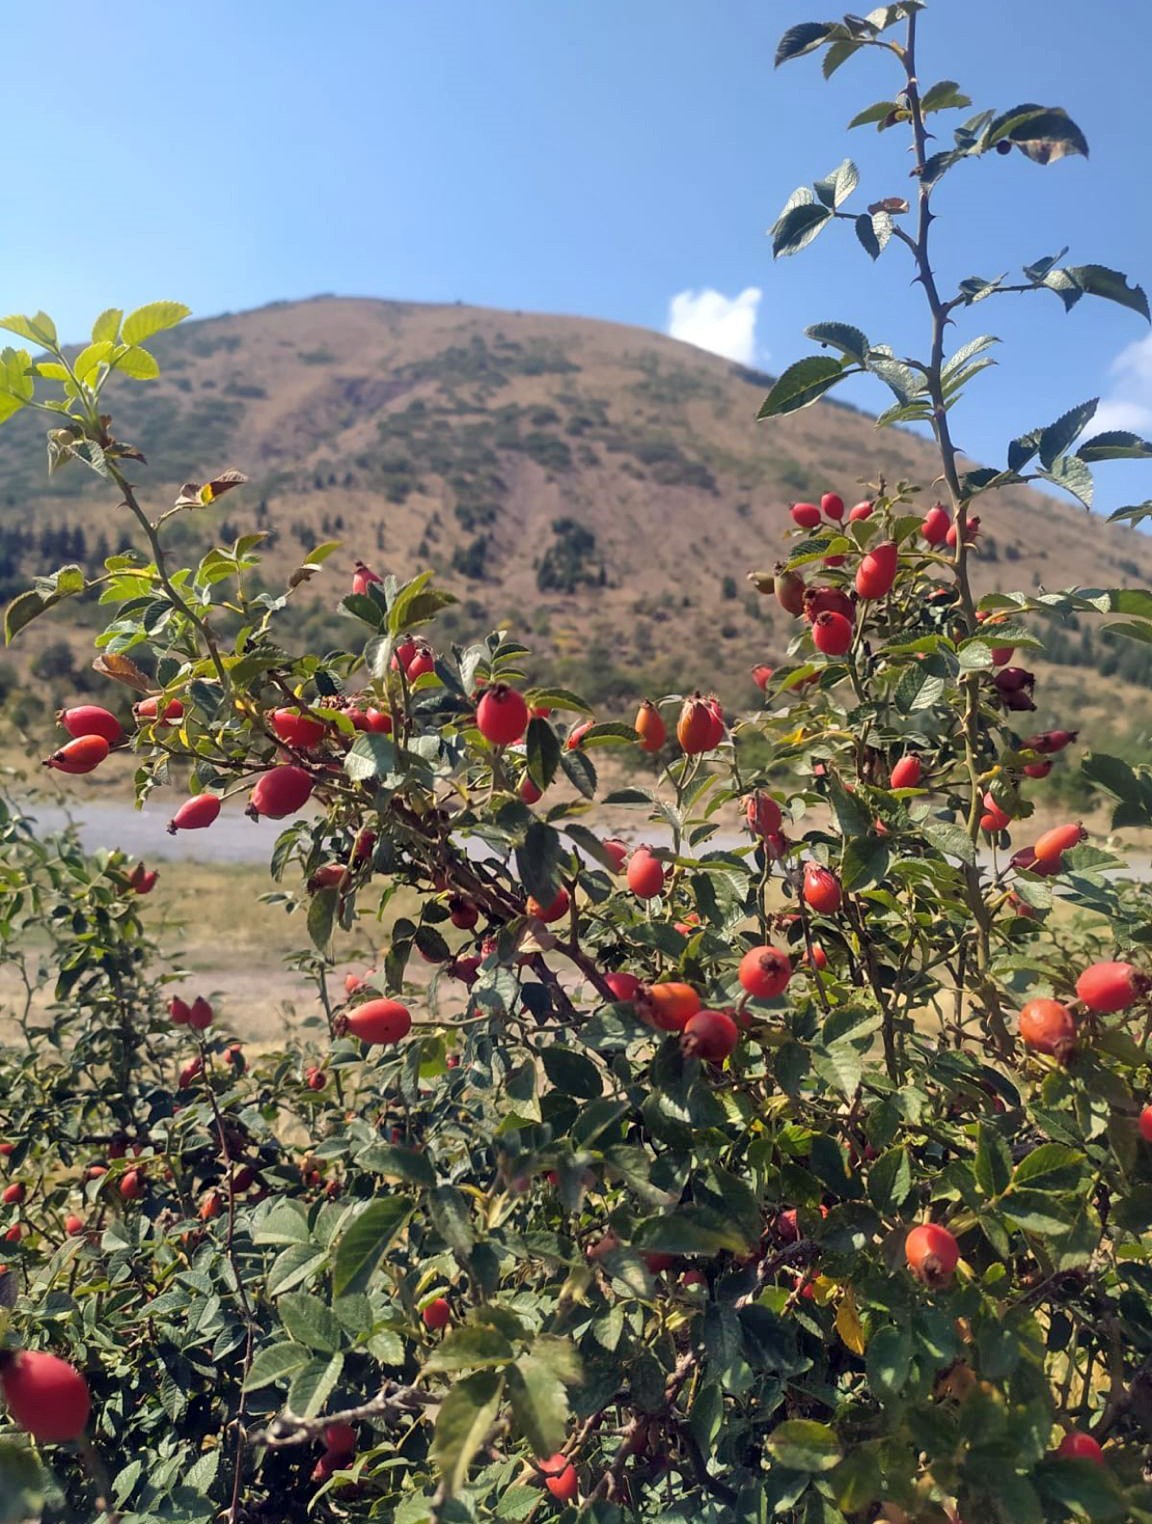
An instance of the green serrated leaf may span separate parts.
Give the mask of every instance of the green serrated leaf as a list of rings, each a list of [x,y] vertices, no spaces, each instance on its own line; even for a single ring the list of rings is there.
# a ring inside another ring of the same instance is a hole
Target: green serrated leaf
[[[1040,478],[1062,488],[1078,499],[1085,508],[1091,508],[1094,494],[1094,484],[1090,469],[1084,462],[1075,456],[1063,456],[1054,462],[1051,468],[1038,473]]]
[[[332,1287],[334,1297],[365,1290],[382,1256],[411,1215],[414,1203],[406,1196],[388,1196],[373,1200],[344,1230],[337,1245],[332,1268]]]
[[[848,124],[849,130],[866,125],[876,124],[880,127],[902,109],[899,101],[886,99],[874,103],[857,114]]]
[[[3,1440],[0,1444],[0,1524],[29,1524],[40,1519],[46,1504],[46,1478],[34,1450],[26,1443]]]
[[[1127,505],[1110,513],[1107,518],[1111,522],[1125,522],[1133,524],[1141,523],[1152,517],[1152,499],[1136,505]]]
[[[407,1180],[423,1188],[431,1188],[436,1182],[435,1170],[426,1152],[397,1145],[380,1143],[370,1145],[355,1156],[357,1167],[369,1172]]]
[[[36,590],[29,590],[19,595],[6,606],[4,620],[5,643],[10,644],[16,635],[50,606],[50,601],[45,599]]]
[[[1079,1184],[1084,1166],[1084,1155],[1077,1150],[1058,1143],[1043,1143],[1033,1150],[1017,1165],[1012,1178],[1013,1189],[1026,1185],[1032,1191],[1066,1191]]]
[[[123,315],[122,309],[110,308],[103,311],[93,324],[91,332],[93,344],[107,342],[115,344],[120,334],[120,326]]]
[[[880,1327],[869,1342],[866,1351],[866,1366],[869,1384],[880,1397],[895,1397],[901,1392],[911,1374],[914,1349],[909,1329],[889,1324]]]
[[[318,1358],[310,1361],[296,1373],[289,1389],[286,1404],[294,1415],[304,1418],[314,1417],[323,1409],[343,1372],[344,1358],[343,1354],[332,1354],[328,1360]]]
[[[857,373],[857,367],[847,370],[843,361],[827,356],[812,356],[794,363],[778,378],[765,399],[757,415],[758,419],[783,416],[811,406],[848,374]]]
[[[993,119],[985,132],[984,146],[990,148],[1002,141],[1008,141],[1019,147],[1028,157],[1041,164],[1051,163],[1067,155],[1088,155],[1088,144],[1081,130],[1062,108],[1041,106],[1029,103],[1015,107]]]
[[[911,1164],[907,1150],[901,1146],[884,1152],[869,1168],[867,1183],[869,1197],[880,1212],[891,1215],[898,1214],[911,1192],[912,1186]]]
[[[441,1474],[444,1493],[450,1497],[459,1491],[466,1481],[469,1468],[494,1423],[504,1391],[504,1376],[497,1371],[478,1371],[452,1385],[443,1402],[438,1416],[432,1446],[432,1459]]]
[[[590,759],[580,750],[572,750],[562,749],[560,759],[561,769],[577,791],[585,798],[592,800],[595,796],[598,782],[596,770]]]
[[[307,1349],[299,1343],[290,1341],[282,1341],[264,1347],[257,1351],[244,1384],[244,1391],[251,1391],[280,1381],[296,1372],[309,1363],[310,1357]]]
[[[113,347],[109,341],[91,343],[77,356],[72,366],[74,374],[79,381],[88,383],[101,365],[108,363]]]
[[[52,349],[58,347],[58,339],[56,327],[52,319],[46,313],[38,312],[33,317],[17,314],[10,315],[0,318],[0,330],[11,332],[44,348]]]
[[[1000,341],[996,336],[986,334],[978,336],[955,351],[942,366],[941,375],[943,380],[947,380],[966,367],[970,361]]]
[[[931,86],[921,97],[921,109],[926,114],[946,109],[965,108],[972,104],[971,98],[962,92],[955,81],[943,80]]]
[[[849,324],[837,322],[825,322],[810,326],[805,331],[807,337],[824,346],[837,349],[859,364],[863,364],[871,346],[867,338],[861,330]]]
[[[973,864],[976,859],[975,847],[965,828],[955,823],[935,821],[925,821],[921,826],[922,833],[932,845],[945,856],[958,858],[962,863]]]
[[[253,1228],[253,1241],[257,1244],[310,1244],[312,1240],[306,1211],[301,1204],[285,1199],[276,1202],[272,1208]]]
[[[552,1085],[563,1094],[587,1100],[599,1098],[603,1092],[603,1080],[599,1069],[590,1059],[579,1053],[566,1048],[556,1047],[545,1049],[541,1055],[541,1061],[546,1074]]]
[[[841,40],[831,44],[826,51],[822,65],[822,72],[825,79],[830,79],[837,70],[850,58],[860,50],[861,44],[848,40]]]
[[[344,763],[345,770],[352,781],[363,781],[392,774],[396,769],[396,747],[390,737],[378,734],[360,734],[346,756]]]
[[[550,1363],[531,1353],[521,1357],[508,1371],[508,1392],[516,1425],[536,1455],[545,1456],[553,1454],[563,1444],[569,1413],[567,1389]]]
[[[466,1198],[454,1186],[439,1186],[429,1194],[428,1205],[432,1223],[436,1231],[449,1247],[459,1256],[466,1257],[470,1254],[475,1242],[470,1213]]]
[[[1011,1153],[1005,1141],[995,1128],[984,1122],[978,1124],[976,1155],[973,1168],[976,1182],[984,1196],[990,1199],[1000,1196],[1008,1187],[1012,1174]]]
[[[470,1325],[451,1331],[423,1364],[425,1372],[431,1374],[503,1366],[511,1362],[514,1357],[513,1347],[504,1334],[494,1327],[486,1325]]]
[[[308,933],[314,947],[322,953],[327,951],[332,938],[340,897],[339,889],[335,886],[328,886],[321,889],[312,896],[308,909],[307,922]]]
[[[892,860],[890,847],[884,837],[870,831],[869,835],[853,837],[846,841],[841,858],[840,876],[843,889],[851,894],[882,884],[889,872]]]
[[[815,183],[814,190],[819,202],[826,207],[834,210],[839,208],[856,188],[859,182],[859,175],[856,165],[849,159],[845,159],[829,176]]]
[[[111,368],[132,379],[155,379],[161,374],[158,363],[150,352],[138,347],[121,345],[112,350],[108,362]]]
[[[141,344],[154,335],[175,326],[189,316],[191,309],[183,304],[172,301],[157,301],[143,306],[130,313],[123,321],[121,336],[124,343],[133,346]],[[113,308],[97,321],[101,323],[109,322]]]
[[[291,1292],[281,1296],[277,1304],[277,1310],[286,1332],[296,1343],[319,1353],[334,1353],[342,1347],[343,1337],[339,1322],[330,1308],[320,1298],[304,1292]]]
[[[927,381],[923,374],[912,367],[874,348],[870,353],[866,363],[867,370],[878,377],[889,387],[900,402],[906,404],[926,393]]]

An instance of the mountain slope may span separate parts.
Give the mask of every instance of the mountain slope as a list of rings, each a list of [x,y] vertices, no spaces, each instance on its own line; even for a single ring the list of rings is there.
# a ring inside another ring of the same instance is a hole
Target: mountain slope
[[[828,402],[776,423],[754,421],[768,379],[661,335],[592,320],[357,299],[319,298],[186,324],[154,343],[164,374],[156,383],[121,385],[110,395],[116,430],[148,455],[135,477],[148,501],[162,509],[177,484],[235,465],[251,477],[251,487],[228,497],[212,518],[176,520],[178,537],[271,530],[271,558],[286,568],[318,540],[340,537],[348,547],[316,594],[333,603],[356,556],[401,574],[432,564],[470,603],[457,629],[507,621],[561,671],[590,666],[600,690],[723,679],[723,690],[736,699],[751,663],[780,659],[787,633],[773,601],[747,593],[744,572],[778,559],[791,501],[835,489],[851,502],[879,477],[930,483],[934,473],[931,449],[907,431],[877,431],[867,415]],[[0,430],[0,582],[8,596],[31,573],[77,553],[91,562],[124,528],[100,482],[75,465],[48,483],[39,420],[22,414]],[[1152,541],[1025,490],[988,498],[979,586],[1111,585],[1152,578]]]

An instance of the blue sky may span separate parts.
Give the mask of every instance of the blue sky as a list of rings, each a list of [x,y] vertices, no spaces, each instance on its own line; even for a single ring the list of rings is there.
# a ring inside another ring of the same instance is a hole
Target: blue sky
[[[765,232],[790,192],[852,155],[864,174],[859,203],[908,189],[904,154],[895,134],[843,130],[856,110],[894,88],[877,58],[848,65],[827,85],[814,58],[772,70],[773,45],[785,25],[825,13],[788,0],[347,0],[324,7],[298,0],[199,0],[193,5],[107,0],[96,23],[69,39],[51,8],[7,6],[0,29],[9,87],[1,305],[8,311],[44,307],[75,337],[102,307],[176,296],[201,316],[324,291],[583,314],[665,330],[678,295],[679,332],[777,369],[808,350],[802,327],[827,317],[856,322],[875,340],[910,350],[924,331],[917,297],[896,247],[874,268],[844,229],[831,229],[803,256],[773,264]],[[937,231],[943,280],[1002,272],[1071,244],[1070,261],[1108,263],[1152,287],[1152,212],[1146,192],[1146,71],[1152,52],[1152,9],[1142,0],[1086,8],[1080,0],[932,0],[923,23],[923,79],[956,78],[979,105],[1064,104],[1088,134],[1093,157],[1039,169],[1018,155],[965,167],[943,189]],[[1096,394],[1108,399],[1108,421],[1152,430],[1152,340],[1135,314],[1085,299],[1069,318],[1049,295],[984,303],[961,337],[988,330],[1004,338],[1000,363],[957,419],[960,442],[982,459],[1002,460],[1005,440]],[[1105,507],[1152,496],[1152,471],[1109,466],[1098,475]],[[882,407],[886,396],[865,390],[855,400]]]

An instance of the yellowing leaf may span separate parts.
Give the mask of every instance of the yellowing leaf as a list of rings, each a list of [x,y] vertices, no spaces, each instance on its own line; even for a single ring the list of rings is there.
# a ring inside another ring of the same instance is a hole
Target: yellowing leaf
[[[865,1347],[865,1337],[853,1289],[850,1287],[845,1290],[836,1314],[835,1327],[840,1339],[851,1352],[859,1356],[863,1355]]]

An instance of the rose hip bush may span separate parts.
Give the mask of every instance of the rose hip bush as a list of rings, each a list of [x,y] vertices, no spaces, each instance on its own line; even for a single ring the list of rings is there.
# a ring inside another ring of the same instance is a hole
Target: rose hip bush
[[[148,510],[136,481],[141,458],[103,410],[107,379],[156,375],[147,340],[186,315],[175,302],[101,315],[84,350],[64,349],[45,315],[4,320],[32,349],[3,351],[0,410],[49,409],[50,466],[96,470],[140,538],[102,577],[104,702],[70,709],[44,752],[53,770],[83,772],[130,748],[140,796],[163,791],[174,831],[212,831],[224,799],[283,822],[271,864],[315,981],[324,1039],[256,1056],[197,990],[169,987],[143,923],[149,874],[117,853],[86,859],[71,840],[42,844],[14,809],[0,833],[0,951],[24,992],[19,1036],[0,1054],[4,1257],[0,1518],[144,1521],[624,1519],[958,1524],[1152,1520],[1152,1238],[1149,892],[1073,820],[1042,832],[1028,821],[1048,771],[1073,757],[1116,802],[1117,825],[1152,824],[1152,775],[1097,754],[1071,729],[1029,733],[1045,619],[1062,612],[1119,614],[1134,637],[1152,634],[1152,595],[1143,589],[973,595],[979,500],[1003,482],[1038,479],[1089,500],[1094,462],[1152,453],[1142,439],[1114,431],[1082,440],[1094,403],[1013,441],[1004,469],[961,469],[950,415],[994,341],[955,335],[971,306],[1009,291],[1110,299],[1148,315],[1143,292],[1104,267],[1038,259],[1019,281],[969,279],[945,295],[931,264],[936,190],[964,162],[1017,151],[1043,165],[1085,148],[1079,129],[1056,107],[967,116],[946,141],[938,115],[971,107],[956,84],[917,79],[918,2],[907,0],[862,17],[793,27],[778,60],[820,51],[828,75],[868,48],[891,58],[898,88],[853,123],[911,135],[912,191],[847,211],[858,177],[851,163],[793,196],[772,233],[779,256],[846,220],[870,257],[910,257],[930,317],[928,358],[901,358],[840,320],[809,330],[824,351],[785,370],[764,403],[765,418],[810,404],[848,374],[874,374],[896,397],[883,420],[927,422],[939,447],[945,501],[925,504],[907,482],[791,507],[789,559],[752,580],[791,617],[788,661],[756,670],[763,710],[734,720],[710,696],[702,653],[683,653],[692,691],[642,703],[633,724],[591,714],[576,694],[534,684],[532,654],[506,632],[447,649],[435,632],[448,592],[357,563],[346,584],[347,649],[294,651],[292,595],[337,548],[320,546],[278,592],[253,591],[258,534],[179,566],[165,550],[165,526],[243,484],[232,470]],[[333,934],[376,916],[389,928],[381,965],[341,984],[333,976]],[[84,584],[65,566],[9,606],[8,638]],[[639,782],[603,794],[595,761],[609,747],[637,756]],[[634,809],[627,843],[596,830],[593,800]]]

